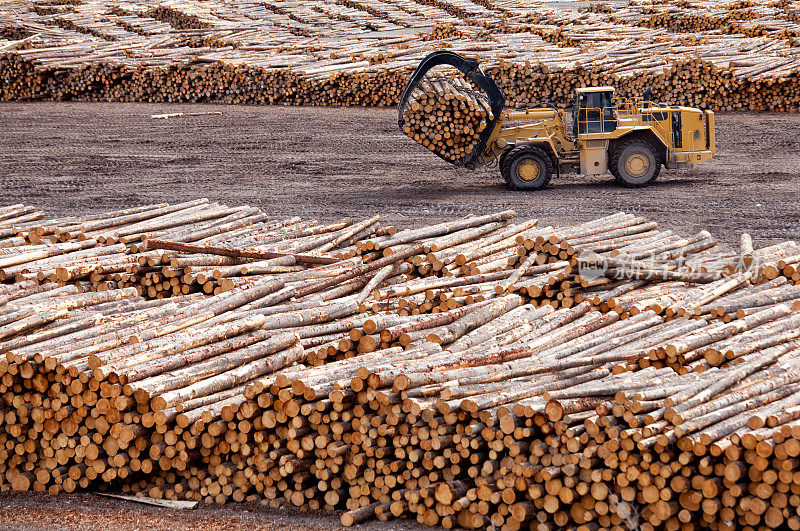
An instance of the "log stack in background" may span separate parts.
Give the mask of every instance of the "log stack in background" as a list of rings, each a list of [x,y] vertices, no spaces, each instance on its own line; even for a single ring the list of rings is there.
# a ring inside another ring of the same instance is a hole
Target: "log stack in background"
[[[640,95],[649,85],[657,101],[722,110],[797,110],[800,106],[798,83],[800,30],[797,1],[757,0],[727,5],[709,1],[684,1],[617,3],[577,8],[512,0],[498,4],[468,0],[380,0],[251,2],[162,5],[150,0],[141,2],[86,0],[50,5],[29,1],[0,4],[0,100],[60,100],[172,102],[205,102],[313,105],[396,105],[409,76],[420,60],[433,50],[446,49],[481,61],[482,68],[497,80],[511,106],[528,106],[546,102],[568,106],[576,86],[612,85],[624,96]]]
[[[706,231],[684,238],[635,215],[619,213],[571,227],[544,227],[506,211],[403,231],[381,225],[378,216],[362,221],[270,220],[257,209],[196,202],[150,205],[90,216],[53,219],[25,204],[0,207],[0,364],[3,412],[0,428],[0,489],[57,493],[97,489],[214,503],[249,500],[310,510],[340,510],[343,525],[402,517],[449,528],[656,527],[800,527],[797,458],[800,453],[800,287],[794,277],[800,249],[791,241],[759,248],[744,234],[739,249],[723,250]]]

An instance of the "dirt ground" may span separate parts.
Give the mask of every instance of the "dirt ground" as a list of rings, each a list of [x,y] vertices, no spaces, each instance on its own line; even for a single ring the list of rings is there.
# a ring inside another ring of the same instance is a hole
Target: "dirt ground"
[[[800,114],[720,114],[717,120],[718,155],[709,163],[687,170],[663,171],[654,187],[631,190],[615,185],[611,177],[562,176],[541,192],[514,192],[507,189],[496,167],[476,171],[456,170],[399,133],[394,109],[201,106],[133,104],[0,104],[0,204],[18,200],[35,205],[54,215],[100,211],[138,204],[205,197],[232,205],[247,204],[260,206],[276,218],[297,215],[327,219],[345,215],[364,218],[380,212],[386,222],[405,227],[509,208],[553,225],[580,222],[621,210],[644,215],[682,234],[707,228],[723,242],[736,243],[740,231],[749,231],[758,242],[800,238]],[[221,111],[223,115],[150,120],[152,113]]]
[[[615,185],[610,177],[561,176],[544,192],[514,192],[507,189],[496,168],[459,172],[399,133],[393,109],[256,107],[67,103],[59,104],[0,104],[0,204],[25,201],[55,215],[80,214],[155,202],[175,202],[202,197],[232,205],[258,205],[276,219],[296,215],[328,220],[345,215],[361,219],[380,212],[385,222],[407,227],[510,208],[527,217],[537,217],[545,224],[571,224],[622,210],[643,215],[683,235],[707,228],[723,242],[733,244],[741,231],[749,231],[759,243],[800,238],[800,116],[788,114],[722,114],[717,119],[718,155],[713,161],[690,170],[663,172],[656,185],[633,191]],[[338,517],[300,514],[248,504],[206,507],[180,512],[86,494],[53,497],[28,494],[0,495],[0,529],[184,529],[264,529],[313,530],[338,528]],[[152,120],[152,113],[221,111],[224,115]],[[391,526],[373,522],[362,529],[419,529],[410,522],[394,522]]]
[[[225,505],[200,505],[194,510],[174,510],[87,493],[54,496],[25,493],[14,493],[0,496],[0,530],[61,531],[81,531],[92,530],[115,531],[149,531],[171,529],[186,531],[313,531],[337,529],[344,529],[339,523],[339,517],[328,514],[304,514],[290,509],[269,509],[255,503],[233,503]],[[425,529],[418,524],[401,520],[385,523],[372,521],[358,526],[359,531],[404,531]]]

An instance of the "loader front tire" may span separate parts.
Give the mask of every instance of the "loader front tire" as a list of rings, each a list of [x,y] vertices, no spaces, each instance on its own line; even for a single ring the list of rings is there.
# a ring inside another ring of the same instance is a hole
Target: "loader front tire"
[[[658,152],[649,142],[642,140],[632,140],[619,146],[612,154],[609,166],[612,174],[619,183],[627,187],[633,188],[646,186],[653,182],[659,174],[661,165]]]
[[[528,145],[524,145],[513,148],[501,158],[500,167],[501,174],[510,188],[514,190],[536,190],[544,188],[551,180],[553,168],[550,156],[540,147]]]

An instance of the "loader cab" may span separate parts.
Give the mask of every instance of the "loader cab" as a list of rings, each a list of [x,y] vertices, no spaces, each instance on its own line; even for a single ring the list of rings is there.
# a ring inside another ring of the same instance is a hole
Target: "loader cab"
[[[573,135],[607,133],[613,132],[617,127],[616,113],[612,103],[614,92],[613,87],[584,87],[575,90],[572,113],[573,119]]]

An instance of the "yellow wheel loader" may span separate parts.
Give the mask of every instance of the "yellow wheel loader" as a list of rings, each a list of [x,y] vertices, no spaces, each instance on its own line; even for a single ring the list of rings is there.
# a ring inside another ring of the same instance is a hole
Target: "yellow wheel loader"
[[[616,99],[613,87],[589,87],[576,89],[569,120],[565,111],[550,104],[522,110],[505,109],[505,97],[495,82],[481,71],[477,62],[447,51],[437,51],[427,56],[416,69],[404,91],[398,107],[400,129],[404,128],[404,110],[413,91],[431,69],[440,66],[454,67],[459,70],[473,87],[487,99],[491,108],[491,119],[482,131],[474,148],[454,164],[470,169],[498,162],[500,172],[510,188],[520,190],[535,190],[543,188],[549,183],[554,173],[573,171],[588,175],[612,174],[618,182],[627,187],[644,187],[656,179],[662,165],[667,168],[685,168],[711,159],[715,152],[715,134],[714,113],[694,108],[652,103],[646,90],[643,99]]]

